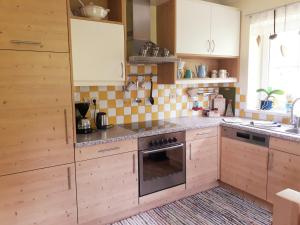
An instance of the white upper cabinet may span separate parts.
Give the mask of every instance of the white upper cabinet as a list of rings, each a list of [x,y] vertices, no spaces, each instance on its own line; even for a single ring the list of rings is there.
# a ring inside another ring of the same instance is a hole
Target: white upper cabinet
[[[199,55],[233,57],[239,56],[240,21],[240,11],[234,8],[203,1],[199,0],[176,0],[176,54],[192,54]]]
[[[111,85],[118,85],[125,81],[125,65],[124,61],[125,57],[124,26],[120,24],[114,24],[110,23],[89,21],[85,20],[71,19],[71,33],[72,53],[73,75],[74,86],[88,86]]]
[[[210,33],[211,27],[210,23],[211,11],[211,5],[205,2],[197,0],[177,0],[176,10],[177,20],[177,24],[176,35],[177,41],[176,52],[180,54],[202,54],[200,55],[210,54],[209,44],[210,40]]]
[[[213,55],[226,56],[239,56],[239,51],[240,29],[240,11],[237,9],[231,7],[227,7],[222,5],[213,4],[211,14],[211,35],[212,51],[211,49]]]

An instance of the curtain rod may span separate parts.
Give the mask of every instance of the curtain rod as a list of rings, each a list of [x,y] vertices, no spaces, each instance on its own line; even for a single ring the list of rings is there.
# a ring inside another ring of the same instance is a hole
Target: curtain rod
[[[300,2],[300,1],[296,1],[288,4],[285,4],[280,6],[271,8],[256,12],[252,13],[249,13],[244,16],[249,16],[249,17],[254,15],[269,11],[272,11],[283,7],[287,7],[295,4],[299,4]]]

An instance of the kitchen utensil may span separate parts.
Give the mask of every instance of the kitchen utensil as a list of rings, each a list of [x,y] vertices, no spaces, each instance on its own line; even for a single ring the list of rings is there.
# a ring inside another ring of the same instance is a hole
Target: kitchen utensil
[[[190,69],[186,69],[184,78],[189,79],[191,79],[193,76],[193,71]]]
[[[168,57],[170,52],[167,48],[163,48],[163,51],[162,56],[164,57]]]
[[[151,85],[150,92],[149,102],[153,105],[154,105],[154,99],[152,95],[153,93],[152,94],[153,90],[153,84],[152,77],[150,81]]]
[[[182,79],[184,76],[184,70],[185,62],[183,61],[179,61],[177,65],[177,77],[178,79]]]
[[[158,46],[156,46],[152,48],[152,56],[157,57],[160,49]]]
[[[110,11],[109,9],[106,9],[100,6],[95,5],[93,2],[91,2],[87,5],[83,5],[80,10],[82,15],[83,16],[96,19],[102,19],[106,17]],[[81,3],[79,4],[84,4],[80,1]]]
[[[138,97],[139,83],[138,79],[136,82],[136,91],[137,95],[135,101],[136,103],[140,103],[143,101],[139,98]]]
[[[218,74],[218,71],[216,70],[212,70],[211,73],[211,78],[217,78]]]
[[[276,10],[274,10],[274,33],[269,36],[269,39],[272,40],[276,39],[277,38],[276,29]]]
[[[97,129],[106,129],[108,124],[107,114],[104,112],[99,112],[98,114],[97,112],[96,121],[96,125]]]
[[[92,132],[90,120],[86,118],[86,115],[89,109],[90,103],[88,102],[78,102],[80,103],[75,103],[76,117],[76,132],[79,134],[85,134],[90,133]]]
[[[207,75],[207,66],[205,65],[197,65],[199,66],[195,66],[196,72],[198,78],[205,78]]]
[[[229,75],[230,74],[226,71],[228,70],[222,69],[220,71],[219,69],[218,76],[218,77],[224,79],[228,77]]]

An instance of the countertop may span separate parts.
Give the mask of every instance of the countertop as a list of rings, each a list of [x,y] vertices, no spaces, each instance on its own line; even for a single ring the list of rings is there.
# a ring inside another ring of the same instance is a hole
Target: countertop
[[[294,141],[300,142],[300,135],[286,133],[281,131],[290,128],[289,126],[283,124],[283,128],[265,129],[255,127],[248,125],[251,120],[247,119],[241,119],[240,117],[241,123],[225,123],[222,119],[224,118],[210,118],[204,117],[195,116],[191,117],[182,117],[165,120],[177,125],[173,127],[149,131],[136,132],[129,130],[117,125],[107,130],[103,131],[96,131],[90,134],[81,134],[77,135],[77,143],[75,143],[75,148],[81,148],[87,146],[108,143],[125,140],[154,135],[165,133],[175,132],[188,130],[197,129],[221,125],[222,126],[240,129],[245,131],[249,131],[289,140]]]

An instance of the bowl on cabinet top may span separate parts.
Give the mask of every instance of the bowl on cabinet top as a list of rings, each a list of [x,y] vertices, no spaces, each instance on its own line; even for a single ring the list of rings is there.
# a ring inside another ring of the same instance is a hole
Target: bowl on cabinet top
[[[109,9],[106,9],[100,6],[95,5],[93,2],[90,2],[89,4],[82,7],[81,8],[80,10],[82,15],[83,16],[96,19],[102,19],[106,17],[110,11]]]

